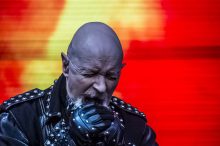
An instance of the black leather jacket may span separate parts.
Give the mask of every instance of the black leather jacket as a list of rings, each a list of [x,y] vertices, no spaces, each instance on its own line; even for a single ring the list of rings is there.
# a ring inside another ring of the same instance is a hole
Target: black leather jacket
[[[16,96],[11,98],[3,103],[0,107],[0,146],[32,146],[55,145],[62,145],[64,146],[70,144],[71,139],[68,136],[68,125],[65,124],[65,120],[67,119],[66,110],[66,95],[65,78],[62,74],[61,76],[55,83],[55,84],[45,90],[35,89]],[[125,139],[126,145],[141,146],[156,146],[158,145],[155,140],[156,137],[154,131],[145,123],[147,122],[144,114],[140,112],[135,108],[116,97],[112,97],[110,107],[118,114],[121,119],[121,121],[125,127],[125,133],[124,137]],[[60,140],[60,144],[55,144],[59,142]]]

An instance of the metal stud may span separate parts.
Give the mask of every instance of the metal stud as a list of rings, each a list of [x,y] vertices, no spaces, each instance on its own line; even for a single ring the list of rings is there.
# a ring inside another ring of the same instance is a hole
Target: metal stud
[[[7,104],[8,106],[12,104],[10,103],[9,101]]]
[[[23,96],[22,100],[26,100],[28,98],[24,97]]]
[[[138,114],[139,113],[137,110],[134,112]]]
[[[49,140],[45,143],[48,145],[52,144],[51,143]]]
[[[24,94],[27,95],[27,96],[31,94],[28,92]]]
[[[52,133],[51,132],[50,137],[54,137],[54,134]]]
[[[95,128],[93,127],[90,129],[95,130]]]
[[[61,113],[59,112],[58,111],[57,116],[61,116]]]
[[[38,93],[38,90],[35,90],[32,92],[37,93]]]

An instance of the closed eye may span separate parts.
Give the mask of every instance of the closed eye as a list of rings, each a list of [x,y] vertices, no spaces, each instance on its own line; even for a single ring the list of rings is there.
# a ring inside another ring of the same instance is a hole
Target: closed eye
[[[118,78],[118,76],[113,74],[106,74],[107,79],[112,80],[117,80]]]
[[[85,77],[89,77],[87,78],[92,77],[93,77],[97,75],[97,72],[95,71],[88,71],[86,72],[87,71],[83,72],[80,74],[84,76]]]

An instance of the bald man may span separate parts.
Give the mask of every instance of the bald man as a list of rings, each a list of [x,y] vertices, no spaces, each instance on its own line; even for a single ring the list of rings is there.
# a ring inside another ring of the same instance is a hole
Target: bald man
[[[61,53],[63,73],[55,83],[50,87],[44,90],[36,89],[18,95],[6,101],[1,105],[0,124],[0,145],[3,146],[51,146],[127,146],[157,146],[155,139],[155,134],[151,128],[147,125],[145,115],[129,104],[118,98],[112,95],[119,81],[121,69],[123,68],[123,51],[119,40],[116,34],[110,27],[103,23],[97,22],[93,22],[85,24],[78,29],[68,47],[67,54]]]

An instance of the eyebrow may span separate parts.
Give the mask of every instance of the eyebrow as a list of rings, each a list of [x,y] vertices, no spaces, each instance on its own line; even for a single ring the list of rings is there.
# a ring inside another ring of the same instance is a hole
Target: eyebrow
[[[80,65],[75,65],[73,66],[76,71],[80,73],[83,73],[87,71],[96,72],[98,72],[100,69],[101,68],[97,65],[93,65],[93,67],[92,67],[88,65],[84,66]],[[106,74],[116,74],[116,75],[120,74],[121,71],[122,70],[115,67],[113,67],[108,70]],[[71,64],[73,65],[72,62]]]
[[[89,68],[82,68],[84,67],[81,68],[77,71],[81,74],[89,72],[94,73],[98,73],[99,69]],[[120,73],[120,71],[108,71],[104,74],[107,75],[111,75],[118,76]]]
[[[91,72],[96,72],[100,70],[96,67],[97,68],[89,68],[81,66],[78,66],[78,70],[76,70],[80,73]]]
[[[79,66],[77,67],[81,70],[89,70],[98,71],[99,69],[99,67],[97,66],[92,67],[88,66]]]

